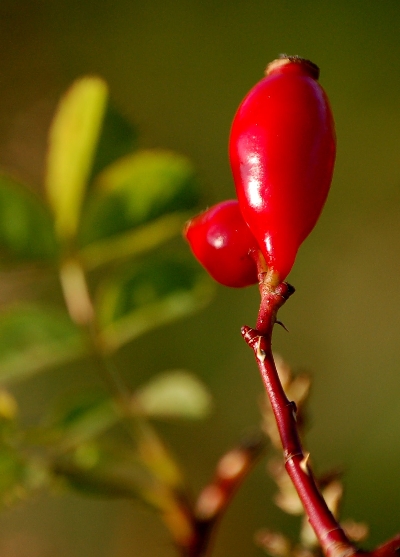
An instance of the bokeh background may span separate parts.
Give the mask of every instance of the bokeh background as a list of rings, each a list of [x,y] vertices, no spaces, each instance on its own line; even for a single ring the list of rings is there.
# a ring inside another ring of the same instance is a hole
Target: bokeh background
[[[346,496],[342,516],[366,521],[371,528],[370,547],[400,530],[398,503],[400,491],[400,317],[400,3],[396,0],[277,1],[267,0],[0,0],[0,165],[40,188],[47,128],[57,99],[74,78],[87,73],[98,73],[108,81],[115,104],[140,127],[143,145],[169,147],[189,156],[197,167],[204,190],[204,206],[235,195],[226,154],[231,119],[242,97],[262,76],[266,64],[282,52],[301,55],[317,62],[336,117],[338,144],[337,164],[331,194],[318,226],[302,248],[289,279],[298,291],[280,313],[290,333],[277,329],[273,347],[297,369],[312,371],[314,380],[306,445],[319,472],[338,465],[345,470]],[[215,415],[204,423],[161,426],[161,430],[185,466],[195,493],[210,476],[217,458],[260,421],[257,400],[263,390],[251,354],[238,334],[242,323],[254,324],[258,302],[257,288],[235,291],[219,287],[214,301],[205,311],[149,335],[126,348],[120,356],[133,385],[165,368],[182,367],[194,370],[209,386],[215,397]],[[165,530],[156,516],[140,506],[60,495],[44,496],[4,512],[0,518],[0,552],[3,557],[109,557],[175,555]],[[215,556],[262,556],[253,543],[253,532],[264,525],[295,536],[299,524],[275,508],[270,498],[275,490],[262,462],[239,492],[223,522],[215,550]],[[86,371],[78,365],[61,370],[57,378],[48,373],[21,387],[17,394],[33,414],[54,390],[73,381],[79,382]],[[15,293],[3,275],[2,304]]]

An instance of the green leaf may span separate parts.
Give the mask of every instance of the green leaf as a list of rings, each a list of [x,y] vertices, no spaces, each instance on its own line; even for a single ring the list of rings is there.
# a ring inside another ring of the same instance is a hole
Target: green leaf
[[[136,257],[159,247],[166,243],[175,237],[180,236],[185,223],[188,219],[188,215],[181,213],[172,213],[163,216],[147,224],[138,227],[117,235],[88,245],[80,251],[79,258],[84,268],[89,271],[96,269],[97,267],[117,262],[117,261]]]
[[[2,502],[7,504],[12,502],[19,497],[17,495],[18,488],[23,482],[25,474],[25,467],[24,463],[14,450],[6,446],[2,446],[0,449],[0,497]]]
[[[136,452],[119,447],[106,447],[98,444],[92,443],[81,446],[73,453],[65,457],[57,459],[54,464],[53,470],[56,474],[64,477],[72,487],[87,495],[105,497],[118,497],[137,498],[157,508],[165,507],[171,496],[169,491],[156,479],[152,473],[138,458]]]
[[[194,261],[168,257],[160,256],[133,266],[121,274],[115,276],[101,287],[97,304],[102,331],[100,337],[106,349],[113,350],[150,330],[184,316],[204,306],[209,300],[214,289],[212,283],[205,274]]]
[[[191,373],[183,370],[172,370],[159,374],[142,387],[135,391],[135,400],[139,405],[140,410],[147,416],[153,418],[176,418],[199,419],[203,418],[209,415],[212,405],[212,401],[211,396],[201,381]]]
[[[1,444],[0,449],[0,504],[8,506],[22,499],[26,499],[28,495],[37,490],[44,487],[48,482],[48,476],[46,468],[39,460],[32,456],[28,458],[20,451],[13,446],[6,444]]]
[[[137,145],[138,134],[137,130],[119,111],[111,102],[108,102],[105,113],[100,136],[95,155],[92,171],[92,176],[95,176],[107,166],[121,157],[133,152]]]
[[[103,447],[93,445],[79,447],[75,454],[55,461],[53,465],[53,472],[66,480],[70,486],[85,494],[106,497],[121,497],[140,500],[159,512],[170,531],[176,545],[183,547],[185,542],[195,535],[192,519],[189,515],[184,488],[175,490],[154,475],[152,470],[142,463],[132,451],[108,450]]]
[[[107,85],[103,80],[97,77],[88,76],[75,81],[62,98],[50,128],[45,184],[49,202],[54,214],[56,231],[59,237],[64,240],[74,236],[78,226],[82,204],[87,184],[89,178],[98,141],[107,98]]]
[[[19,412],[18,404],[14,396],[3,387],[0,387],[0,433],[3,425],[7,426],[15,423]]]
[[[77,358],[85,353],[85,346],[81,334],[64,313],[59,312],[52,309],[33,306],[20,306],[2,313],[0,321],[0,383],[15,382],[41,372],[53,366],[59,365]]]
[[[125,461],[117,460],[116,455],[104,455],[99,450],[93,459],[93,449],[91,446],[93,466],[86,465],[82,466],[82,449],[79,450],[78,455],[77,462],[70,458],[57,461],[54,466],[54,472],[58,475],[63,476],[68,482],[71,487],[86,495],[104,497],[117,497],[140,498],[142,490],[147,490],[147,484],[149,481],[148,474],[144,467],[136,461],[130,459]]]
[[[106,431],[118,422],[120,418],[114,404],[111,399],[107,397],[102,393],[90,391],[91,392],[84,392],[64,397],[58,407],[53,411],[51,416],[45,420],[47,425],[46,428],[50,434],[50,441],[57,444],[58,448],[63,451],[67,451],[89,441],[90,441]]]
[[[83,245],[118,234],[157,218],[167,213],[187,210],[194,207],[198,203],[199,193],[198,185],[193,166],[186,157],[166,150],[142,150],[121,159],[104,170],[98,177],[95,183],[97,192],[89,206],[83,223],[82,236]]]
[[[45,207],[35,195],[26,188],[9,177],[0,174],[0,249],[3,259],[22,259],[26,260],[45,259],[55,257],[57,250],[52,221]]]

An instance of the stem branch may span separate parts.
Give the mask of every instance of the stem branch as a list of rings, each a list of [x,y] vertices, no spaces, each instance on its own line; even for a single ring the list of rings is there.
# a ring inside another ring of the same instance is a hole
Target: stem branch
[[[260,372],[274,413],[282,444],[286,469],[295,487],[304,507],[306,513],[324,552],[327,557],[346,557],[354,554],[357,550],[347,537],[327,506],[318,488],[308,461],[308,455],[305,456],[299,436],[296,421],[296,404],[287,398],[279,378],[272,353],[271,341],[273,327],[276,322],[277,311],[294,292],[294,288],[284,282],[275,287],[262,281],[260,285],[261,297],[261,303],[257,323],[257,330],[246,326],[242,328],[242,335],[249,346],[253,349]]]

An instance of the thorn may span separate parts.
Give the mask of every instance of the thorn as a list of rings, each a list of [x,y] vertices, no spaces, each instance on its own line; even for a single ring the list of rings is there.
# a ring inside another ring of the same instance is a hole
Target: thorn
[[[276,320],[275,323],[281,326],[285,331],[289,333],[289,331],[285,325],[284,324],[284,323],[278,320]]]
[[[260,348],[262,338],[263,337],[259,336],[257,346],[256,356],[259,361],[264,362],[266,355],[265,351]]]
[[[300,467],[308,476],[309,474],[308,462],[310,457],[310,453],[309,452],[305,454],[303,458],[300,462]]]
[[[292,415],[294,420],[297,421],[297,406],[295,401],[291,401],[286,405],[289,406],[290,406],[292,411]]]

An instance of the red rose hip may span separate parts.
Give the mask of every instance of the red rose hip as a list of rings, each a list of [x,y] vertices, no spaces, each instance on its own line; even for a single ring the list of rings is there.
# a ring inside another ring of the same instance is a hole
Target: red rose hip
[[[216,281],[226,286],[233,287],[244,287],[258,282],[257,267],[252,255],[258,248],[257,242],[243,219],[237,200],[227,200],[216,205],[190,220],[185,227],[184,235],[189,243],[194,255]]]
[[[245,220],[256,239],[264,256],[274,282],[279,282],[285,279],[292,267],[299,247],[315,225],[325,202],[331,183],[335,158],[335,135],[333,118],[326,94],[318,82],[319,70],[314,64],[298,57],[283,57],[269,64],[265,77],[251,90],[242,102],[235,116],[231,131],[229,151],[231,165],[241,211]]]

